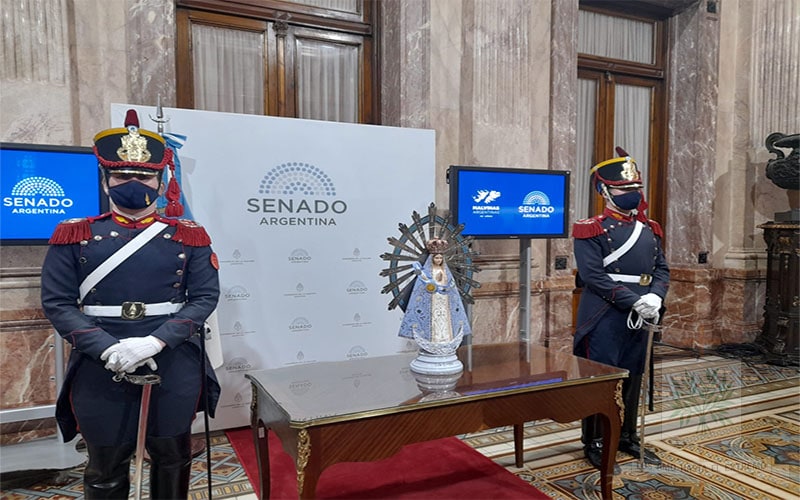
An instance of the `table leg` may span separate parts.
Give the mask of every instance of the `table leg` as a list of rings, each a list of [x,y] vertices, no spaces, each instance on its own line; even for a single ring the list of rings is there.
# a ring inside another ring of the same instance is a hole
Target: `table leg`
[[[610,419],[615,417],[610,417],[605,414],[599,414],[603,430],[603,449],[601,465],[601,494],[603,499],[611,499],[613,490],[613,475],[614,467],[620,434],[620,425],[612,425]]]
[[[268,429],[260,424],[255,424],[251,426],[256,453],[257,462],[259,474],[259,496],[260,500],[268,499],[270,495],[270,467],[269,456]]]
[[[601,465],[601,494],[603,499],[611,500],[613,492],[613,473],[617,450],[621,431],[621,427],[624,416],[624,404],[622,398],[622,387],[623,383],[620,379],[616,385],[614,396],[614,405],[609,407],[606,412],[598,414],[602,425],[603,445],[603,451]]]
[[[298,492],[299,498],[304,499],[311,499],[315,498],[316,489],[318,481],[319,473],[312,473],[307,469],[305,472],[302,489],[301,490],[299,472],[298,473]]]
[[[515,451],[515,463],[516,467],[521,468],[524,466],[523,453],[524,455],[524,424],[514,424],[513,428],[513,432]]]

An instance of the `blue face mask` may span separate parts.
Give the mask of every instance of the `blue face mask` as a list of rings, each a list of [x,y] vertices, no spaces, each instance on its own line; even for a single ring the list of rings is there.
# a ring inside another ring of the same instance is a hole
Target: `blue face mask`
[[[634,209],[638,207],[642,199],[642,194],[639,190],[629,192],[619,195],[611,195],[611,198],[614,204],[619,208],[623,210],[630,210]]]
[[[136,210],[142,209],[147,207],[156,201],[159,195],[158,190],[150,187],[137,181],[133,180],[113,187],[108,188],[110,198],[118,207]]]

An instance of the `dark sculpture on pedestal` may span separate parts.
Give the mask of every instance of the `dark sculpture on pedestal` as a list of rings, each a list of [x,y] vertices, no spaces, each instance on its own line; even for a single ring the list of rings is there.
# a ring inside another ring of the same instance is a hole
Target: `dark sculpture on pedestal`
[[[800,142],[800,134],[787,135],[780,133],[772,133],[765,139],[765,146],[771,153],[776,154],[776,158],[769,160],[766,169],[766,176],[778,186],[782,188],[796,190],[800,189],[800,153],[798,149]],[[792,150],[788,157],[785,156],[782,150],[777,148],[791,148]]]
[[[767,356],[768,361],[783,365],[800,363],[800,288],[798,284],[800,278],[800,134],[787,135],[780,133],[772,133],[766,139],[766,148],[777,157],[769,160],[766,167],[766,176],[776,185],[787,190],[790,208],[787,212],[775,213],[775,220],[761,225],[767,245],[768,260],[764,325],[756,343]],[[792,150],[787,157],[780,148]]]

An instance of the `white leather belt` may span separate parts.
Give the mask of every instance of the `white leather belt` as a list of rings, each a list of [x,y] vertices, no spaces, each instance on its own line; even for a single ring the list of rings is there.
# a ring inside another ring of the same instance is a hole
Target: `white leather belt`
[[[167,302],[148,304],[141,302],[128,301],[120,305],[87,305],[83,306],[83,311],[85,315],[100,317],[117,317],[125,319],[134,320],[140,319],[146,316],[157,316],[175,313],[181,310],[185,303],[179,303]]]
[[[613,280],[616,281],[628,283],[636,283],[642,286],[648,286],[652,281],[652,275],[648,274],[634,275],[607,273],[607,276]]]

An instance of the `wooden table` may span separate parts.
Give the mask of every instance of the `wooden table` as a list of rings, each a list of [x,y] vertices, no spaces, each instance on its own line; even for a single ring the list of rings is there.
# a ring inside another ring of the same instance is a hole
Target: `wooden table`
[[[260,473],[260,498],[268,498],[270,489],[267,429],[274,431],[296,464],[299,498],[313,498],[319,477],[325,468],[335,463],[378,460],[393,455],[404,445],[504,426],[513,426],[516,466],[523,466],[523,426],[525,422],[547,418],[560,422],[574,421],[598,413],[604,429],[601,492],[604,499],[612,498],[613,469],[623,414],[621,387],[627,371],[537,346],[515,343],[460,347],[458,355],[465,367],[461,374],[426,378],[411,371],[408,366],[416,353],[334,362],[320,362],[252,372],[246,375],[252,384],[251,423]]]

